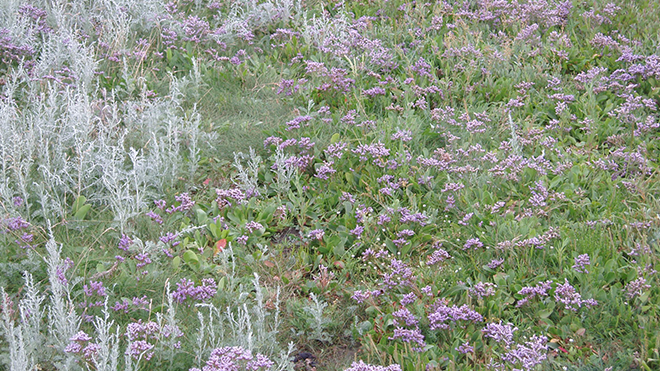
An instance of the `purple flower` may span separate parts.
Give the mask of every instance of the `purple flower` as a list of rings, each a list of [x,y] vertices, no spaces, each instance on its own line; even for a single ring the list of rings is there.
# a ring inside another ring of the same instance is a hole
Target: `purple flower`
[[[9,218],[5,221],[7,228],[11,231],[16,231],[22,229],[28,228],[29,227],[29,223],[19,216],[20,217]]]
[[[411,230],[407,229],[404,229],[404,230],[397,232],[397,237],[402,237],[400,238],[407,237],[411,237],[415,235],[415,232]]]
[[[447,303],[439,299],[434,305],[431,312],[427,316],[429,321],[430,329],[434,330],[441,329],[450,329],[450,324],[460,321],[474,322],[474,323],[483,321],[483,316],[466,305],[462,305],[460,308],[455,305],[450,307],[445,304]]]
[[[177,238],[178,238],[178,234],[173,233],[171,232],[167,232],[165,235],[160,237],[160,241],[166,244],[173,241]]]
[[[230,198],[239,204],[243,204],[246,197],[244,192],[239,189],[230,189],[226,190],[220,189],[216,189],[216,193],[217,197],[215,201],[220,209],[228,206],[230,207],[234,205],[230,202]]]
[[[567,279],[565,277],[565,284],[558,284],[554,295],[555,300],[565,305],[565,309],[577,312],[580,307],[584,304],[588,307],[597,305],[597,301],[593,299],[583,300],[580,294],[576,291],[574,287],[570,285]]]
[[[486,297],[495,295],[495,290],[498,286],[496,284],[488,282],[479,282],[473,286],[475,287],[470,288],[468,292],[470,296],[477,297],[478,299],[482,299]]]
[[[474,213],[471,212],[471,213],[466,214],[461,221],[458,222],[458,224],[465,226],[469,225],[466,223],[473,217]],[[474,239],[471,239],[475,242],[478,241],[478,238]],[[479,246],[477,247],[482,247],[483,245]],[[464,250],[466,249],[465,247]],[[469,239],[468,241],[470,241]],[[474,241],[475,240],[477,241]]]
[[[123,311],[124,313],[128,313],[129,311],[128,307],[129,309],[130,301],[125,298],[121,301],[123,302],[116,301],[114,306],[113,306],[109,308],[116,312],[119,311]]]
[[[324,236],[324,230],[322,229],[315,229],[311,231],[310,231],[308,235],[310,238],[318,240],[322,240]]]
[[[626,290],[626,296],[628,299],[632,299],[637,296],[641,296],[645,291],[651,288],[651,285],[648,285],[646,279],[640,276],[639,278],[628,283],[625,288]]]
[[[395,325],[400,325],[399,321],[403,321],[405,324],[405,326],[411,327],[418,326],[419,320],[405,307],[392,313],[392,315],[395,319]]]
[[[286,131],[288,131],[295,129],[299,129],[304,123],[304,126],[309,126],[309,122],[313,119],[311,116],[307,115],[303,116],[299,116],[291,120],[286,123],[287,127]],[[292,138],[295,145],[296,141],[296,140]],[[282,148],[284,147],[279,147]]]
[[[364,95],[369,97],[373,97],[377,95],[384,95],[386,94],[386,90],[384,88],[380,87],[377,87],[379,86],[364,90],[362,92]]]
[[[387,339],[394,340],[400,340],[407,343],[414,343],[418,345],[412,349],[421,352],[426,344],[424,340],[424,336],[419,328],[411,329],[405,329],[401,327],[396,327],[392,336]]]
[[[133,258],[138,262],[136,265],[137,268],[141,268],[147,265],[148,264],[152,263],[152,262],[147,253],[141,253],[137,255]]]
[[[16,207],[20,207],[23,204],[24,200],[20,197],[17,196],[12,198],[13,205]]]
[[[469,346],[469,341],[468,341],[458,346],[460,347],[455,348],[456,351],[463,354],[466,354],[474,352],[474,347],[470,345]]]
[[[152,211],[150,211],[145,214],[145,215],[149,217],[155,222],[162,225],[163,224],[163,220],[161,216]]]
[[[438,263],[440,263],[448,259],[452,259],[450,255],[447,251],[443,249],[438,247],[433,253],[433,254],[429,256],[426,264],[429,265],[434,265]]]
[[[425,295],[429,296],[433,296],[433,291],[431,286],[430,285],[424,286],[426,287],[421,288],[421,290]]]
[[[487,267],[491,269],[495,269],[499,267],[504,261],[504,259],[495,259],[491,260],[487,265]]]
[[[128,248],[133,244],[133,240],[126,235],[124,234],[122,234],[122,236],[118,244],[118,248],[125,251],[128,251]]]
[[[408,130],[399,130],[394,134],[392,135],[391,140],[400,140],[403,142],[407,142],[412,140],[412,131]]]
[[[349,231],[349,232],[358,238],[360,238],[364,230],[364,227],[359,225],[358,225],[353,229]]]
[[[363,303],[363,302],[371,297],[371,293],[369,292],[364,292],[361,290],[356,290],[351,297],[352,299],[357,301],[359,303]]]
[[[479,248],[483,247],[483,243],[480,241],[478,237],[476,238],[468,239],[464,245],[462,249],[465,250],[472,248],[475,250],[477,250]]]
[[[339,141],[339,142],[334,143],[329,145],[325,151],[324,151],[330,160],[333,157],[340,159],[345,151],[348,145],[344,142]]]
[[[393,364],[389,366],[381,366],[366,364],[361,360],[358,362],[353,362],[350,368],[343,370],[346,371],[402,371],[402,367],[397,364]]]
[[[69,339],[69,341],[74,342],[84,342],[92,340],[92,338],[87,334],[84,331],[80,331],[77,333]]]
[[[462,183],[446,183],[444,187],[440,192],[457,191],[464,188],[466,186]]]
[[[85,284],[83,287],[83,292],[84,290],[85,295],[89,297],[95,295],[102,296],[102,297],[107,295],[106,290],[107,289],[103,286],[103,282],[97,281],[90,281],[89,285]]]
[[[572,267],[576,272],[581,273],[589,273],[587,269],[586,268],[587,265],[590,265],[590,258],[588,254],[583,254],[574,258],[574,263],[575,263]]]
[[[137,340],[139,341],[130,342],[126,350],[126,354],[131,356],[132,358],[137,360],[141,357],[147,361],[151,359],[155,352],[150,351],[154,348],[154,345],[144,340]]]
[[[389,269],[390,267],[390,272],[382,274],[382,285],[387,289],[403,286],[413,286],[413,280],[417,278],[414,275],[412,270],[402,261],[395,259],[391,259]]]
[[[158,199],[160,200],[155,200],[154,203],[158,209],[163,210],[165,209],[166,205],[166,201],[162,199]]]
[[[186,211],[192,209],[195,203],[191,198],[188,193],[182,193],[181,195],[175,196],[175,200],[181,204],[178,206],[172,206],[166,210],[165,211],[169,214],[171,214],[178,211]]]
[[[527,303],[530,300],[537,296],[548,296],[548,292],[551,288],[552,282],[553,281],[549,280],[544,282],[539,282],[536,286],[530,287],[524,287],[517,293],[520,295],[525,295],[525,297],[517,302],[516,307],[520,307]]]
[[[249,370],[253,371],[270,370],[274,363],[264,355],[260,354],[253,355],[252,352],[241,347],[222,347],[213,350],[203,370],[206,371],[230,371]],[[199,370],[197,369],[191,369],[188,371]]]
[[[316,168],[316,173],[314,176],[320,179],[327,180],[329,179],[329,175],[333,174],[337,171],[331,166],[335,163],[333,162],[324,162],[317,170]]]
[[[256,230],[264,230],[264,229],[263,225],[259,223],[254,221],[249,221],[245,226],[246,230],[247,228],[248,233],[252,233]]]
[[[217,293],[217,284],[213,278],[202,279],[201,285],[195,286],[193,282],[186,278],[182,278],[177,284],[177,290],[172,293],[172,298],[179,303],[182,303],[189,299],[202,302],[209,300]]]
[[[418,61],[410,68],[413,72],[415,72],[420,76],[424,76],[430,78],[428,79],[433,79],[433,75],[431,74],[432,66],[427,63],[421,56]]]
[[[513,326],[513,324],[509,323],[503,326],[501,321],[498,323],[489,323],[481,330],[485,337],[489,337],[493,339],[499,343],[504,343],[504,346],[508,348],[513,344],[513,333],[519,329]]]
[[[76,342],[70,342],[64,350],[64,352],[69,353],[79,353],[81,352],[83,348],[81,344]]]
[[[525,342],[525,345],[519,344],[513,349],[509,351],[502,356],[502,360],[506,361],[513,365],[521,365],[523,370],[533,370],[536,366],[541,364],[547,357],[547,337],[534,335],[529,341]]]

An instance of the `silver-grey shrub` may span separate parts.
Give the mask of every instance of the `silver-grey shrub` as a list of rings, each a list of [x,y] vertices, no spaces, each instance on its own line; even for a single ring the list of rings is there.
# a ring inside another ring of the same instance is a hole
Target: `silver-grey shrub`
[[[4,288],[0,288],[0,307],[2,310],[2,320],[0,323],[5,340],[9,348],[8,360],[3,358],[2,362],[8,364],[11,371],[28,370],[34,369],[38,360],[39,354],[44,344],[44,338],[41,329],[42,322],[44,315],[44,311],[42,304],[45,298],[35,286],[32,275],[26,272],[24,273],[25,285],[25,294],[18,304],[20,322],[16,325],[11,315],[13,308],[9,295],[4,290]]]
[[[72,366],[75,360],[73,356],[68,353],[63,352],[68,344],[71,337],[78,332],[81,324],[81,318],[76,311],[76,307],[71,295],[71,287],[73,284],[62,279],[62,268],[66,263],[61,256],[61,245],[58,246],[51,232],[50,238],[46,244],[47,255],[45,258],[47,265],[48,279],[50,286],[50,293],[47,306],[48,340],[49,346],[53,348],[57,353],[62,362],[63,368],[68,368]]]

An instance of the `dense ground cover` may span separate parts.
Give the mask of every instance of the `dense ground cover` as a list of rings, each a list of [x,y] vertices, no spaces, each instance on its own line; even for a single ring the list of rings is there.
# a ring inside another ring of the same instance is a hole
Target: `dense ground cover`
[[[660,368],[659,296],[657,266],[660,249],[659,181],[660,7],[656,2],[499,1],[411,2],[404,1],[184,0],[163,3],[154,0],[42,1],[5,1],[0,4],[0,201],[3,213],[0,238],[1,360],[9,370],[93,369],[316,370],[436,370],[445,369],[600,370]]]

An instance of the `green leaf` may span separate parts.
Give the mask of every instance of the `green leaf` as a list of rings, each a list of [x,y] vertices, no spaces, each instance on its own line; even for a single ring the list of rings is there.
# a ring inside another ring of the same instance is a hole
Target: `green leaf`
[[[87,214],[90,210],[91,209],[91,205],[89,204],[84,204],[86,205],[82,205],[77,211],[74,216],[74,219],[79,220],[84,220]]]
[[[555,308],[547,308],[537,312],[537,316],[540,318],[545,319],[549,317],[552,313],[554,309]]]
[[[86,197],[81,195],[81,196],[78,197],[74,202],[72,210],[72,213],[76,214],[85,203],[86,201]]]
[[[177,256],[173,258],[171,263],[174,270],[178,270],[181,262],[181,258],[178,256]]]
[[[199,263],[199,259],[197,255],[194,251],[190,250],[187,250],[183,255],[183,260],[188,264],[197,264]]]
[[[208,219],[208,217],[206,213],[200,208],[196,208],[195,211],[197,220],[200,225],[202,225],[206,223]]]

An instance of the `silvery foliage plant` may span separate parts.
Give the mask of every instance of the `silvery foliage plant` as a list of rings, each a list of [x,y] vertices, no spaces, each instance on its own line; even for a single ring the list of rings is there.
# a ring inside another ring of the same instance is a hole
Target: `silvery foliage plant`
[[[0,200],[11,213],[13,197],[20,196],[25,202],[22,209],[30,212],[29,218],[37,217],[59,219],[67,217],[72,201],[82,196],[94,204],[107,207],[113,212],[116,221],[123,230],[129,219],[142,212],[153,195],[169,188],[178,177],[193,175],[199,165],[201,146],[214,138],[200,130],[200,117],[195,108],[188,110],[183,109],[185,87],[200,83],[199,73],[191,73],[191,77],[171,78],[170,94],[161,98],[148,98],[144,79],[134,78],[127,68],[122,75],[127,84],[121,89],[129,89],[137,93],[138,98],[120,98],[117,91],[108,91],[98,86],[98,60],[93,46],[81,42],[79,35],[96,32],[102,41],[119,50],[127,45],[131,29],[148,25],[163,9],[160,3],[147,0],[136,2],[106,0],[92,3],[80,1],[58,1],[41,5],[48,13],[49,32],[39,38],[25,30],[27,26],[18,15],[19,2],[4,2],[0,9],[1,19],[0,28],[6,28],[14,41],[38,51],[32,64],[21,61],[9,71],[0,95]],[[55,71],[70,71],[65,84],[54,77]]]

